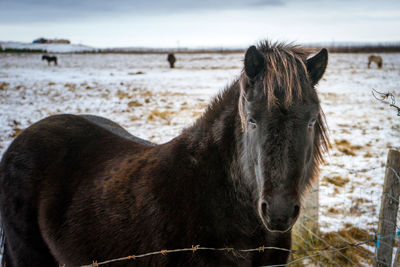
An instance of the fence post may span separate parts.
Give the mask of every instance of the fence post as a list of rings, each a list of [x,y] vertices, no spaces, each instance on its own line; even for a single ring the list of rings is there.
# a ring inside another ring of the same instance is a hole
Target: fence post
[[[393,264],[393,267],[400,267],[400,249],[398,246],[395,257]]]
[[[382,194],[378,228],[378,232],[380,239],[379,246],[376,246],[374,262],[374,267],[390,267],[392,263],[393,246],[396,234],[396,222],[398,209],[399,205],[400,185],[398,174],[400,174],[400,151],[394,150],[389,150],[386,168],[384,185]]]

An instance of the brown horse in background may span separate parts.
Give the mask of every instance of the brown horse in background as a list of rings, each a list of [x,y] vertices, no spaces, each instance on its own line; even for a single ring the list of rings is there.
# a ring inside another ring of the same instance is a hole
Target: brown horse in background
[[[313,178],[317,176],[323,152],[327,147],[324,119],[315,87],[325,71],[328,51],[324,49],[309,59],[309,52],[298,46],[264,42],[257,47],[251,46],[245,54],[243,71],[240,77],[218,95],[195,123],[169,142],[157,145],[133,136],[115,123],[101,117],[85,115],[58,115],[45,118],[26,129],[14,140],[5,153],[0,164],[0,212],[5,241],[3,263],[10,267],[31,266],[78,266],[104,260],[165,249],[183,248],[198,244],[209,247],[233,247],[239,249],[272,246],[291,249],[291,229],[299,215],[302,194]],[[267,250],[259,253],[239,253],[202,251],[153,256],[112,264],[116,266],[254,266],[286,263],[290,252],[282,250]]]
[[[381,56],[372,55],[368,57],[368,68],[370,68],[371,63],[374,62],[375,62],[380,70],[382,67],[383,61]]]

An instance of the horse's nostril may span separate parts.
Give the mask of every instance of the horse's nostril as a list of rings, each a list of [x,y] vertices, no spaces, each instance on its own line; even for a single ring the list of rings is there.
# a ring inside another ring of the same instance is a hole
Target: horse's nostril
[[[300,209],[299,205],[295,205],[294,207],[293,216],[292,217],[294,218],[298,216]]]
[[[263,216],[267,216],[267,205],[265,201],[264,200],[261,204],[261,208],[262,214]]]

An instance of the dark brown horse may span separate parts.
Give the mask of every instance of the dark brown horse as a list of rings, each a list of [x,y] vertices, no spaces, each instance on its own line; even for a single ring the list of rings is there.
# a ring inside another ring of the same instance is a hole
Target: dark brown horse
[[[324,120],[315,86],[324,73],[327,63],[327,51],[323,49],[311,59],[306,50],[294,45],[272,44],[265,42],[256,47],[252,46],[246,52],[243,71],[239,78],[217,96],[198,120],[174,139],[164,144],[156,145],[131,135],[115,123],[101,117],[84,115],[57,115],[46,118],[30,126],[15,139],[3,156],[0,167],[0,209],[5,241],[5,251],[3,259],[7,266],[77,266],[99,261],[166,249],[183,248],[198,244],[209,247],[255,248],[263,245],[291,248],[291,229],[299,215],[301,195],[318,172],[318,166],[327,143]],[[286,263],[290,253],[280,250],[266,250],[262,252],[237,253],[201,251],[152,256],[114,264],[110,266],[255,266]]]
[[[169,62],[170,66],[170,68],[174,68],[174,65],[176,61],[176,58],[173,53],[169,53],[167,57],[167,61]]]
[[[51,62],[54,62],[54,65],[57,65],[57,58],[58,57],[54,56],[43,55],[42,57],[42,61],[45,60],[49,63],[48,64],[49,66]]]

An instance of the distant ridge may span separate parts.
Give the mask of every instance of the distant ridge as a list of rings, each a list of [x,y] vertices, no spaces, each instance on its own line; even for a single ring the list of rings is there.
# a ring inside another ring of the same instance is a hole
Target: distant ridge
[[[79,44],[54,43],[28,43],[9,41],[0,41],[0,48],[1,46],[0,52],[21,52],[54,53],[67,53],[88,52],[96,52],[97,50],[95,48]]]
[[[137,54],[154,53],[152,54],[179,53],[240,53],[245,51],[248,47],[219,47],[171,48],[132,47],[96,48],[80,44],[39,44],[16,42],[9,41],[5,42],[0,41],[0,52],[17,53],[33,52],[36,53],[114,53]],[[325,47],[332,53],[379,53],[400,52],[400,42],[367,43],[344,42],[338,43],[327,43],[307,43],[302,45],[316,50]]]
[[[383,53],[400,52],[400,42],[390,42],[370,43],[348,42],[342,42],[340,43],[315,43],[303,44],[306,46],[313,48],[320,48],[324,47],[328,49],[332,53]]]

